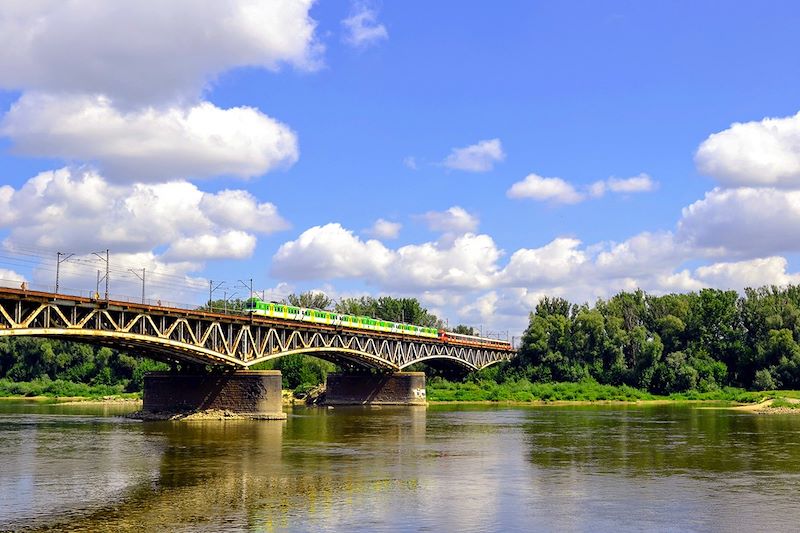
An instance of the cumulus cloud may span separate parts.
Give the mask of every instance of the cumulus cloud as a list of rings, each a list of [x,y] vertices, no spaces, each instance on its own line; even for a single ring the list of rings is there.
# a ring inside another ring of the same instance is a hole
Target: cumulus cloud
[[[65,158],[69,160],[95,161],[106,176],[114,180],[160,181],[186,177],[204,177],[222,175],[250,177],[293,164],[298,158],[297,137],[288,127],[253,108],[243,107],[222,109],[206,102],[187,108],[154,109],[149,107],[135,111],[122,112],[115,108],[108,98],[100,96],[57,97],[41,94],[27,94],[14,104],[0,124],[0,133],[13,139],[16,151],[29,155]]]
[[[0,268],[0,286],[6,287],[19,288],[22,282],[26,281],[25,277],[19,274],[12,270]]]
[[[432,231],[456,235],[475,231],[479,224],[479,219],[462,208],[458,206],[454,206],[442,212],[430,211],[417,217],[425,222],[430,230]]]
[[[681,219],[678,224],[678,234],[681,239],[689,243],[695,248],[714,255],[748,256],[771,255],[781,252],[800,252],[800,235],[796,230],[800,222],[800,191],[788,191],[769,188],[750,188],[722,189],[716,188],[706,194],[704,198],[695,202],[683,209]]]
[[[800,280],[800,273],[787,273],[788,261],[783,257],[773,256],[737,262],[723,262],[697,268],[695,273],[705,286],[741,289],[748,287],[757,287],[770,284],[784,285],[789,284],[797,284]]]
[[[399,235],[402,226],[400,223],[388,221],[381,218],[379,218],[369,230],[365,231],[368,235],[378,239],[396,239]]]
[[[383,24],[378,23],[376,10],[372,9],[362,2],[355,2],[353,6],[352,14],[341,21],[345,31],[344,36],[344,41],[354,47],[365,47],[376,43],[383,40],[388,39],[388,32]]]
[[[216,259],[243,259],[251,256],[255,248],[256,242],[255,236],[239,230],[233,230],[218,234],[206,234],[180,238],[171,243],[164,255],[165,259],[195,260]]]
[[[657,187],[657,183],[647,173],[642,173],[634,177],[621,179],[612,177],[606,180],[594,182],[589,188],[589,193],[595,197],[601,197],[607,192],[627,194],[646,192],[652,191]]]
[[[237,228],[267,234],[288,229],[290,225],[279,214],[276,205],[267,202],[261,203],[250,193],[244,190],[225,190],[212,194],[204,194],[200,203],[200,209],[212,222],[222,227]]]
[[[484,172],[491,171],[494,167],[495,163],[503,161],[505,158],[500,139],[483,140],[473,145],[461,148],[454,148],[451,152],[445,159],[442,164],[448,168],[473,172]]]
[[[392,259],[392,255],[386,247],[377,240],[362,241],[351,231],[344,228],[339,223],[331,223],[323,226],[315,226],[302,233],[298,239],[284,243],[275,254],[272,261],[272,273],[282,278],[295,280],[302,279],[332,279],[346,277],[371,277],[386,268]]]
[[[356,278],[386,287],[401,290],[435,288],[474,288],[488,286],[497,269],[496,263],[502,253],[488,236],[468,233],[455,239],[450,244],[430,243],[404,246],[393,251],[376,240],[362,240],[339,224],[329,224],[310,228],[295,240],[284,243],[272,258],[272,274],[286,279],[297,280]]]
[[[556,238],[545,246],[534,249],[522,249],[515,251],[503,272],[504,285],[529,286],[533,284],[556,284],[564,282],[574,275],[576,270],[588,261],[587,253],[580,249],[581,244],[579,240],[571,238]]]
[[[722,185],[727,187],[748,186],[771,186],[785,188],[800,188],[800,113],[793,116],[782,118],[766,118],[760,121],[741,123],[735,123],[725,130],[711,135],[699,147],[695,155],[695,161],[700,172],[714,178]]]
[[[542,201],[548,201],[560,204],[573,204],[578,203],[584,200],[585,196],[577,191],[573,185],[560,178],[554,177],[542,177],[531,172],[524,180],[514,183],[507,192],[507,196],[514,199],[527,198]]]
[[[583,201],[589,197],[602,197],[608,192],[623,194],[628,194],[652,191],[657,187],[657,183],[649,175],[642,173],[634,177],[621,179],[612,177],[606,180],[597,181],[582,190],[580,190],[572,184],[558,177],[544,177],[531,173],[524,180],[514,183],[507,192],[508,197],[517,199],[528,198],[540,201],[548,201],[555,204],[575,204]]]
[[[215,0],[192,0],[121,2],[106,2],[102,0],[43,0],[34,2],[3,2],[0,6],[0,49],[15,51],[0,55],[0,87],[11,90],[35,90],[54,93],[104,94],[127,104],[139,105],[193,99],[220,73],[237,67],[250,66],[275,70],[285,63],[301,69],[313,69],[319,66],[321,47],[314,38],[315,22],[308,13],[314,0],[292,0],[219,2]]]
[[[643,232],[629,238],[623,242],[600,244],[595,263],[598,277],[602,279],[610,279],[622,277],[629,277],[644,278],[655,273],[666,272],[671,273],[674,268],[691,257],[691,250],[682,242],[678,242],[672,232]]]
[[[270,233],[288,227],[272,204],[259,202],[247,192],[226,190],[216,194],[202,191],[192,184],[184,181],[126,186],[110,183],[94,171],[64,168],[56,171],[43,172],[27,181],[20,189],[0,194],[0,212],[5,213],[0,225],[10,229],[7,244],[26,243],[40,248],[84,252],[110,248],[119,253],[146,253],[158,247],[171,246],[169,257],[171,261],[229,257],[240,258],[250,256],[256,239],[245,232]],[[249,209],[248,213],[224,213],[225,200],[236,199],[229,207]],[[253,216],[261,217],[258,221],[252,221]]]
[[[202,268],[202,263],[189,261],[164,261],[162,257],[153,252],[121,253],[112,250],[110,254],[110,268],[109,289],[110,297],[126,299],[133,297],[138,301],[142,288],[142,269],[145,269],[145,299],[154,303],[159,300],[165,305],[175,304],[186,305],[195,301],[198,294],[208,298],[208,280],[191,274]],[[104,296],[105,284],[104,280],[97,286],[97,270],[105,270],[105,262],[91,254],[76,254],[60,264],[59,290],[64,293],[88,296],[96,291]],[[42,290],[54,290],[54,280],[52,264],[45,264],[38,265],[32,272],[32,287]],[[14,252],[14,247],[5,242],[7,250]]]

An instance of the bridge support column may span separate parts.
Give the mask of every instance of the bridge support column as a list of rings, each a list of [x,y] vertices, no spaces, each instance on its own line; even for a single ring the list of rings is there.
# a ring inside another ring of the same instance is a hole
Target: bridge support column
[[[426,405],[425,374],[421,372],[399,372],[390,374],[355,374],[333,373],[328,375],[326,382],[325,405]]]
[[[245,417],[265,419],[286,419],[286,414],[282,412],[281,383],[281,371],[235,371],[237,372],[214,374],[184,374],[167,372],[149,373],[144,376],[143,407],[144,412],[188,414],[204,411],[222,411]]]

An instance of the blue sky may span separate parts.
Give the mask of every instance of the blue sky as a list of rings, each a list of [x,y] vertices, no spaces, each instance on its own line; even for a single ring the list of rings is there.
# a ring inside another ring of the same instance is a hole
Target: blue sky
[[[0,7],[0,155],[0,278],[52,285],[55,251],[84,254],[109,247],[117,270],[113,292],[139,294],[129,268],[149,268],[153,282],[149,296],[190,303],[201,300],[208,280],[254,279],[255,287],[275,296],[316,288],[336,298],[364,294],[413,295],[448,320],[520,332],[532,307],[545,294],[586,302],[639,286],[655,293],[800,282],[795,258],[800,244],[792,229],[800,219],[799,8],[795,2],[471,2],[244,2],[198,9],[192,2],[120,4],[72,0],[36,8],[10,2]],[[71,262],[64,267],[68,287],[91,290],[97,264]]]

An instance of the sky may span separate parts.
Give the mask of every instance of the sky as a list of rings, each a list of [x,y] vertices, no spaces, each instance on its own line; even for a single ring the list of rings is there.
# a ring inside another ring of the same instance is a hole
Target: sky
[[[485,332],[519,335],[542,296],[560,296],[580,304],[639,287],[653,294],[800,283],[800,6],[796,2],[478,1],[199,1],[10,0],[0,4],[0,285],[54,289],[57,259],[61,291],[93,293],[108,248],[111,295],[140,297],[144,268],[146,298],[199,305],[209,298],[249,297],[249,285],[269,300],[308,290],[323,291],[335,300],[361,295],[415,297],[450,325],[469,324]]]

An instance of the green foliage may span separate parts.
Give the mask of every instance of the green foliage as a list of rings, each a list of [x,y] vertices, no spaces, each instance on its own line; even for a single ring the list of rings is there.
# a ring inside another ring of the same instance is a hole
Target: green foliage
[[[502,383],[486,379],[480,379],[476,381],[452,382],[433,377],[427,384],[427,398],[432,401],[495,401],[518,402],[585,401],[632,401],[654,399],[654,395],[625,385],[620,386],[602,385],[592,381],[549,383],[533,383],[524,378],[508,380]]]
[[[198,307],[198,311],[202,311],[226,314],[240,314],[242,313],[248,298],[235,298],[223,299],[221,298],[208,301],[205,305]]]
[[[336,304],[335,309],[337,313],[359,316],[366,316],[396,322],[402,322],[418,326],[442,328],[443,324],[440,319],[423,308],[416,298],[395,298],[387,296],[376,298],[371,297],[345,298]]]
[[[293,354],[253,366],[253,370],[280,370],[282,375],[282,385],[283,389],[302,390],[307,390],[324,383],[328,374],[336,370],[336,365],[327,361],[309,355]]]
[[[796,409],[800,409],[800,403],[795,402],[791,402],[784,398],[775,398],[769,407],[772,408]]]
[[[84,383],[76,383],[64,380],[51,380],[46,377],[33,380],[18,382],[7,379],[0,379],[0,397],[17,396],[33,397],[38,396],[61,397],[82,397],[97,398],[107,396],[118,396],[124,392],[124,386],[120,384],[114,385],[91,385]]]
[[[310,291],[299,294],[290,294],[282,303],[287,303],[294,306],[312,309],[329,310],[333,301],[328,296],[321,292]]]
[[[743,297],[732,291],[704,289],[696,293],[650,296],[641,291],[619,293],[607,301],[598,300],[594,307],[573,304],[561,298],[543,298],[530,317],[530,323],[523,336],[518,359],[502,372],[534,381],[557,382],[582,382],[590,380],[609,385],[627,385],[661,395],[693,391],[699,394],[712,393],[731,386],[764,390],[778,388],[800,388],[800,286],[780,288],[774,286],[746,290]]]
[[[15,394],[61,396],[96,396],[141,391],[144,372],[164,370],[169,368],[166,364],[139,357],[133,357],[106,347],[95,347],[90,345],[30,337],[11,337],[0,339],[0,380],[5,384],[0,394],[10,395],[10,390],[18,390]],[[19,383],[18,389],[10,387],[9,383]]]

